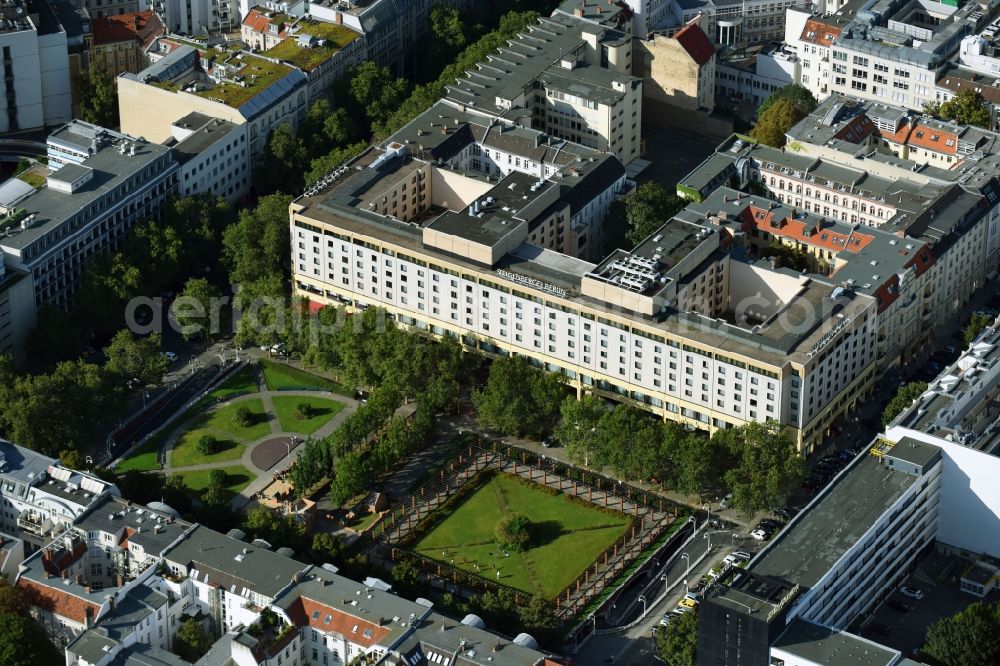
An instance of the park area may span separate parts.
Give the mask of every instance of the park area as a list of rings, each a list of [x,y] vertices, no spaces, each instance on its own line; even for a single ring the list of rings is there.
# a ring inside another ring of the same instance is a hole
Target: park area
[[[334,420],[350,401],[316,395],[316,391],[345,392],[342,388],[326,378],[270,361],[262,360],[242,368],[196,402],[172,424],[162,430],[119,462],[115,469],[122,471],[160,472],[166,475],[179,475],[192,493],[199,494],[209,487],[210,474],[215,469],[226,473],[225,491],[235,495],[282,460],[307,436],[324,437],[337,428]]]
[[[620,512],[604,510],[583,501],[575,501],[560,493],[554,494],[540,485],[503,473],[491,473],[443,519],[418,540],[412,549],[420,555],[546,599],[553,599],[629,529],[631,518]],[[504,515],[523,514],[528,517],[530,539],[521,552],[502,549],[496,542],[495,527]]]

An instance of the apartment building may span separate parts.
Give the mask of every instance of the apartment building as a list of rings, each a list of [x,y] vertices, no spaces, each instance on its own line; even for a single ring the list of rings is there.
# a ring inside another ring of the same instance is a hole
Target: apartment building
[[[921,0],[880,0],[865,4],[849,3],[834,13],[809,15],[806,11],[790,11],[786,21],[785,41],[808,65],[803,62],[800,82],[821,98],[827,93],[846,95],[920,111],[927,104],[948,99],[952,94],[935,86],[943,71],[957,55],[964,41],[986,27],[991,13],[974,3],[961,6]],[[975,42],[968,42],[968,59],[976,50]]]
[[[92,506],[106,497],[119,495],[117,487],[90,474],[69,469],[56,460],[6,441],[0,440],[0,529],[3,534],[17,534],[23,539],[25,551],[29,553],[49,543],[50,539],[64,530]]]
[[[246,125],[238,125],[223,119],[210,117],[194,112],[174,122],[172,140],[168,144],[179,167],[176,177],[178,196],[189,196],[205,194],[215,197],[222,197],[234,203],[244,198],[249,192],[251,177],[246,137]]]
[[[899,652],[847,633],[846,628],[866,616],[909,571],[918,557],[931,548],[986,559],[996,557],[1000,536],[1000,523],[996,519],[1000,498],[991,480],[1000,470],[1000,458],[925,433],[896,426],[880,436],[795,517],[792,522],[743,569],[729,570],[721,583],[710,587],[699,609],[698,663],[766,665],[781,659],[790,664],[831,663],[825,659],[862,659],[867,663],[891,666],[904,662]]]
[[[917,352],[931,329],[950,319],[997,270],[1000,249],[995,206],[996,169],[991,165],[997,139],[992,132],[939,121],[896,107],[832,96],[787,134],[793,150],[777,150],[731,138],[680,183],[678,192],[696,201],[735,178],[742,191],[757,193],[788,206],[822,216],[824,227],[839,228],[844,245],[828,245],[837,235],[794,238],[794,248],[814,255],[830,278],[848,280],[879,301],[879,362],[905,360]],[[838,261],[862,236],[879,239],[874,247],[883,247],[857,275],[838,266]],[[768,230],[770,237],[783,231]]]
[[[775,43],[754,45],[729,47],[721,51],[717,59],[715,85],[717,98],[733,104],[740,102],[748,102],[758,106],[775,91],[799,80],[801,66],[798,56],[783,44]]]
[[[78,163],[65,163],[49,175],[46,186],[20,201],[7,217],[5,232],[0,242],[7,268],[23,272],[31,282],[36,308],[46,304],[66,309],[72,305],[86,261],[96,253],[118,247],[127,233],[137,222],[155,217],[160,207],[173,190],[177,167],[167,147],[112,132],[95,132],[93,126],[73,122],[53,132],[51,151],[70,157],[63,147],[74,143],[79,155],[85,151],[89,155]]]
[[[0,98],[0,133],[31,129],[68,122],[72,117],[72,99],[69,52],[67,33],[53,9],[45,2],[29,4],[19,0],[14,0],[7,4],[0,21],[0,45],[5,83],[5,93]]]
[[[193,112],[246,126],[247,151],[253,168],[260,162],[271,130],[286,122],[296,127],[305,116],[309,101],[308,76],[298,68],[245,52],[212,52],[203,54],[193,47],[181,44],[138,74],[125,73],[118,78],[119,107],[122,131],[163,143],[173,135],[173,123]]]
[[[896,417],[891,425],[916,430],[994,455],[1000,448],[1000,410],[997,406],[997,398],[1000,393],[1000,365],[996,362],[999,356],[1000,328],[995,324],[986,330],[962,352],[958,359],[947,367],[931,382],[923,395]]]
[[[656,34],[645,40],[635,42],[636,72],[643,77],[643,113],[647,122],[663,125],[676,123],[679,116],[688,115],[693,111],[708,112],[715,108],[716,49],[697,22],[692,22],[671,36]]]
[[[808,9],[813,5],[803,0],[778,0],[770,2],[759,0],[664,0],[646,4],[650,7],[647,34],[635,33],[639,39],[646,39],[654,33],[671,34],[694,20],[699,20],[708,37],[719,47],[765,43],[780,40],[784,33],[786,11],[794,9]]]
[[[147,66],[145,51],[163,31],[163,25],[151,11],[102,17],[96,17],[92,19],[93,38],[89,56],[92,63],[97,63],[113,76],[126,72],[137,72]]]
[[[391,593],[391,587],[377,578],[359,583],[340,576],[333,565],[314,566],[297,561],[287,547],[273,551],[265,541],[250,541],[237,529],[225,535],[179,519],[173,509],[160,503],[141,506],[105,492],[99,495],[38,550],[16,565],[14,583],[30,601],[33,613],[56,643],[65,647],[66,663],[78,666],[105,666],[129,663],[188,663],[171,654],[180,626],[192,618],[218,639],[198,664],[337,665],[365,661],[393,666],[461,660],[471,666],[554,666],[528,633],[511,640],[488,631],[481,619],[472,614],[460,622],[438,614],[427,600],[408,601]],[[0,552],[18,560],[18,539],[4,538]],[[14,476],[29,473],[16,458]],[[275,627],[261,622],[266,612],[278,621]]]
[[[468,72],[466,76],[447,86],[447,99],[459,105],[504,121],[514,122],[587,147],[612,153],[627,165],[641,153],[642,99],[642,80],[632,76],[632,39],[623,32],[599,26],[578,17],[557,14],[544,18]]]
[[[233,31],[239,26],[243,15],[240,11],[240,3],[236,0],[140,0],[141,10],[152,10],[169,32],[197,36],[213,35]]]

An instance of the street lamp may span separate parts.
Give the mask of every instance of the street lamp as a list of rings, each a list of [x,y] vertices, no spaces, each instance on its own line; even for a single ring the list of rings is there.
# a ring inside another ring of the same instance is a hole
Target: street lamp
[[[736,543],[738,536],[735,532],[731,533],[732,545],[734,548],[736,545]]]
[[[643,608],[643,616],[645,616],[646,612],[646,599],[644,595],[639,595],[638,600],[642,602]]]
[[[661,575],[661,579],[664,583],[665,587],[664,594],[665,592],[665,595],[669,588],[668,578],[666,573],[665,573]]]
[[[690,560],[689,556],[686,552],[681,555],[682,559],[686,560],[686,567],[685,571],[690,569]]]
[[[711,550],[711,533],[706,532],[703,536],[707,540],[708,544],[707,546],[707,550]]]
[[[707,526],[709,523],[711,519],[711,508],[710,504],[706,503],[704,506],[707,512],[706,522],[705,525]]]

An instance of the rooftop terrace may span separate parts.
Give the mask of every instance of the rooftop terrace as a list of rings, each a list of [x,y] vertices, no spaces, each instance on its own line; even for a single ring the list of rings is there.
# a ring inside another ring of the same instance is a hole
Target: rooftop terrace
[[[362,35],[343,26],[315,20],[302,19],[293,27],[293,34],[265,52],[265,56],[286,62],[308,72],[318,67]]]

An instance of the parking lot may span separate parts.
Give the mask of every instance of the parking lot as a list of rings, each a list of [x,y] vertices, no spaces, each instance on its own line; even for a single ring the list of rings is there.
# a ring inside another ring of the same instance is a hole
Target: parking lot
[[[862,626],[861,635],[901,651],[906,656],[914,656],[923,644],[927,629],[939,619],[953,615],[977,600],[975,596],[959,591],[959,577],[969,563],[962,558],[932,551],[918,562],[917,569],[900,584],[921,591],[924,598],[916,600],[902,594],[898,588],[886,597],[882,604]]]

